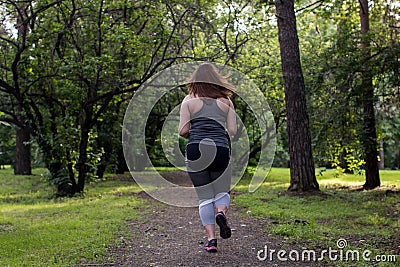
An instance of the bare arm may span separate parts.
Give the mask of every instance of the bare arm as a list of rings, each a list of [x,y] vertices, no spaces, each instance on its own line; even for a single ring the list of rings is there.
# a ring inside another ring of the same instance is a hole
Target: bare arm
[[[227,115],[227,129],[229,136],[234,136],[237,132],[236,115],[232,101],[229,98],[229,105],[228,103],[229,109]]]
[[[180,112],[180,120],[178,129],[179,133],[179,135],[185,138],[188,138],[189,136],[189,132],[190,126],[189,121],[190,123],[190,113],[187,99],[189,98],[187,97],[186,96],[181,105]]]

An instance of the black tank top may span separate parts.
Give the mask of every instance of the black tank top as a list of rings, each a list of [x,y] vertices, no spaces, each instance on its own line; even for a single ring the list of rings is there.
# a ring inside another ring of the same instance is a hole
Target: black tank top
[[[227,114],[219,108],[217,103],[217,99],[207,98],[203,100],[203,105],[201,109],[197,112],[191,115],[189,135],[189,140],[188,144],[199,143],[203,140],[204,143],[207,144],[206,138],[210,139],[218,146],[229,147],[227,131],[226,130],[226,122]]]

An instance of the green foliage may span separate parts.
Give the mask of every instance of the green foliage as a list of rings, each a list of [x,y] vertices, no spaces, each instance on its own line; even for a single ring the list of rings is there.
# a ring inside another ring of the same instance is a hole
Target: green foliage
[[[30,8],[37,15],[29,18],[31,25],[23,47],[17,40],[15,25],[16,15],[14,1],[5,2],[0,11],[8,23],[0,25],[0,81],[0,120],[11,120],[18,115],[21,119],[16,123],[26,123],[31,128],[34,139],[42,154],[39,158],[49,170],[52,181],[75,185],[70,177],[88,180],[100,178],[106,168],[118,170],[123,160],[121,142],[121,125],[126,106],[133,93],[154,74],[172,65],[187,61],[208,60],[233,67],[246,74],[264,92],[273,113],[278,133],[278,142],[274,165],[286,167],[288,163],[288,145],[286,133],[284,95],[274,6],[264,1],[94,1],[63,1],[47,6],[48,1],[36,1]],[[317,165],[337,168],[346,172],[361,172],[364,166],[363,155],[360,141],[364,128],[359,107],[360,69],[367,62],[374,78],[379,136],[384,139],[385,163],[388,168],[400,168],[398,104],[399,65],[398,20],[395,7],[386,1],[374,1],[371,5],[371,29],[368,37],[371,42],[371,57],[364,63],[359,47],[360,36],[359,32],[358,1],[296,1],[298,31],[312,130],[314,159]],[[147,140],[149,155],[156,165],[170,165],[164,157],[159,136],[161,120],[154,120],[156,116],[163,118],[182,97],[180,93],[163,98],[155,108],[146,130],[149,134]],[[252,150],[250,165],[256,164],[260,147],[258,130],[251,112],[239,98],[233,98],[235,105],[248,130]],[[3,135],[2,144],[13,144],[14,135]],[[17,110],[15,103],[22,104],[22,110]],[[11,70],[15,60],[16,74]]]
[[[336,166],[345,171],[357,171],[364,168],[362,148],[360,141],[365,130],[363,123],[360,93],[363,89],[361,87],[361,69],[366,65],[370,66],[370,72],[374,78],[375,102],[377,107],[390,108],[387,104],[389,98],[391,108],[398,106],[392,101],[399,98],[391,82],[398,83],[398,78],[394,77],[392,73],[398,73],[398,54],[399,44],[396,38],[399,30],[390,26],[398,24],[395,14],[395,6],[385,1],[374,1],[370,8],[370,31],[368,37],[371,44],[371,57],[365,60],[359,45],[360,41],[359,3],[354,1],[328,1],[313,7],[311,12],[305,9],[297,14],[302,58],[309,103],[309,114],[312,128],[315,160],[318,165]],[[391,145],[394,140],[390,138],[385,145],[385,153],[390,158],[393,153],[397,154],[397,149]],[[392,121],[378,109],[378,124]],[[397,163],[388,160],[388,168],[396,168]],[[390,129],[397,135],[398,127]],[[305,4],[301,2],[298,6],[300,8]]]

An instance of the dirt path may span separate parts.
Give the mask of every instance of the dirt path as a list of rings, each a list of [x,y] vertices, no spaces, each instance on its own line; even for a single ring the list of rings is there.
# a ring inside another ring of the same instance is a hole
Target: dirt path
[[[327,244],[309,243],[305,240],[297,243],[267,232],[268,226],[271,222],[266,219],[258,219],[247,215],[245,210],[235,206],[235,193],[231,195],[232,202],[228,216],[232,229],[232,237],[226,240],[221,239],[218,235],[218,253],[207,253],[204,248],[207,239],[204,229],[201,224],[197,208],[183,208],[166,205],[151,198],[144,191],[134,195],[144,199],[149,203],[149,210],[139,210],[141,219],[127,221],[127,230],[117,237],[120,245],[108,248],[110,262],[100,264],[85,264],[79,266],[98,266],[109,267],[113,266],[140,267],[168,267],[183,266],[187,267],[208,266],[240,267],[249,266],[255,267],[264,266],[337,266],[334,261],[315,261],[310,260],[302,261],[286,261],[278,260],[277,251],[282,250],[289,252],[294,251],[301,252],[310,249],[322,250]],[[188,178],[181,172],[173,172],[167,174],[165,178],[176,184],[189,185]],[[354,261],[352,264],[340,266],[364,266]],[[268,249],[268,254],[264,255],[266,245]],[[268,256],[260,261],[258,254],[262,257]],[[271,257],[272,249],[274,252]]]
[[[170,267],[177,266],[193,267],[200,266],[253,266],[300,266],[298,262],[282,262],[277,260],[275,254],[274,261],[266,260],[259,260],[257,256],[258,251],[264,249],[265,245],[272,249],[287,249],[289,245],[285,241],[265,232],[266,223],[242,214],[242,212],[234,207],[234,202],[228,217],[233,230],[231,238],[224,240],[218,236],[218,253],[208,253],[203,249],[207,238],[200,222],[197,208],[182,208],[170,206],[148,199],[152,206],[150,210],[146,211],[141,221],[128,221],[128,228],[132,233],[133,239],[128,239],[123,236],[118,237],[123,241],[119,247],[110,248],[110,253],[115,262],[108,266]],[[314,266],[309,262],[306,266]]]
[[[154,200],[142,191],[136,196],[147,199],[151,208],[142,212],[141,219],[126,222],[129,230],[117,238],[121,241],[119,246],[109,248],[109,257],[113,262],[101,264],[100,266],[153,267],[168,267],[183,266],[187,267],[206,266],[243,267],[248,266],[323,266],[320,261],[318,265],[310,262],[304,265],[300,262],[278,261],[275,252],[274,260],[261,260],[257,257],[258,251],[263,250],[265,246],[274,250],[285,249],[302,248],[302,244],[288,244],[283,238],[272,235],[266,232],[268,222],[245,215],[246,211],[235,207],[235,194],[231,195],[232,200],[228,218],[232,228],[232,237],[226,240],[220,239],[217,226],[218,248],[218,253],[207,253],[204,248],[207,237],[198,214],[198,208],[185,208],[170,206]],[[167,173],[166,178],[175,184],[186,185],[190,182],[183,172]],[[264,256],[264,252],[260,256]]]

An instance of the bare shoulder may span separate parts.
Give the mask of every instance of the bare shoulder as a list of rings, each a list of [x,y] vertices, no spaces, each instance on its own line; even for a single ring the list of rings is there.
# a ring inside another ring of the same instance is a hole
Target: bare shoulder
[[[193,98],[193,96],[189,94],[188,95],[187,94],[183,100],[183,102],[184,102]]]
[[[217,103],[219,108],[226,113],[230,110],[229,109],[233,107],[233,105],[230,99],[228,98],[222,98],[222,97],[217,99]]]
[[[202,108],[203,102],[202,100],[197,97],[193,95],[190,94],[186,96],[181,104],[187,106],[188,109],[191,114],[193,114],[197,112]]]
[[[229,107],[233,108],[233,104],[231,100],[229,99],[231,98],[221,98],[223,97],[216,99],[220,102],[221,102],[225,105]]]

